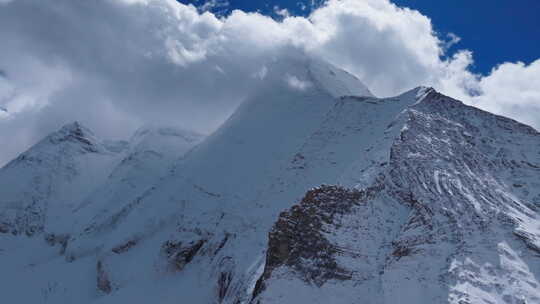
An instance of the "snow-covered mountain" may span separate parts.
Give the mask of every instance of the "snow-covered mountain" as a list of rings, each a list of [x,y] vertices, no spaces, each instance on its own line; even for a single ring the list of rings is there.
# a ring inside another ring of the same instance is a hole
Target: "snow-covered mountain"
[[[80,124],[69,125],[54,133],[0,170],[0,210],[3,232],[0,236],[0,288],[4,297],[24,303],[381,303],[537,303],[540,299],[540,134],[529,126],[464,105],[429,88],[420,87],[393,98],[377,98],[353,76],[319,60],[273,61],[260,76],[262,85],[216,132],[205,138],[195,133],[167,128],[141,128],[128,143],[102,142]]]
[[[0,223],[2,231],[16,234],[23,233],[30,236],[37,232],[41,232],[55,229],[55,225],[64,218],[69,216],[69,211],[75,207],[76,201],[90,193],[109,173],[109,168],[115,164],[125,147],[120,143],[103,143],[89,130],[76,122],[65,126],[58,131],[51,134],[31,148],[9,163],[0,172]]]
[[[332,186],[324,185],[307,192],[299,204],[281,214],[270,234],[264,273],[259,280],[254,295],[255,303],[354,303],[362,300],[368,303],[536,303],[540,301],[540,230],[539,211],[540,195],[540,134],[528,126],[466,106],[432,90],[424,91],[415,104],[407,108],[390,128],[399,128],[399,135],[393,138],[388,157],[379,166],[375,180],[367,187],[359,188],[347,183]]]
[[[81,202],[74,211],[74,218],[76,222],[76,227],[70,227],[72,231],[81,231],[99,233],[104,232],[99,227],[100,223],[110,220],[110,215],[120,211],[125,207],[142,196],[164,176],[168,174],[176,160],[186,154],[204,138],[202,135],[189,131],[166,127],[147,126],[137,130],[130,140],[130,151],[115,168],[99,188]]]

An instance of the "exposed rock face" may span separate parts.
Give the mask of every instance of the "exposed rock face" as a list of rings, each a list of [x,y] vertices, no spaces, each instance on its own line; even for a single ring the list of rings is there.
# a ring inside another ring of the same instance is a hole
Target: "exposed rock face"
[[[373,222],[368,220],[363,223],[364,227],[360,227],[346,220],[352,215],[357,215],[356,221],[362,221],[366,215],[358,214],[358,210],[364,211],[372,201],[382,193],[385,188],[384,180],[379,180],[374,186],[364,190],[348,189],[341,186],[335,186],[323,185],[308,191],[299,204],[294,206],[288,211],[281,213],[278,220],[269,234],[269,242],[264,271],[254,290],[252,302],[257,303],[264,303],[264,296],[260,300],[259,294],[263,293],[269,284],[271,288],[274,271],[280,273],[274,277],[287,277],[286,273],[290,270],[294,277],[298,278],[310,286],[321,288],[328,282],[340,282],[358,279],[364,275],[340,261],[341,257],[346,256],[352,259],[364,259],[361,248],[364,242],[368,242],[374,237],[367,235],[363,238],[358,236],[362,235],[362,230],[367,230]],[[359,238],[351,241],[358,242],[352,247],[342,241],[336,241],[336,235],[343,231],[343,235],[350,233],[352,229],[360,231],[352,231]],[[392,221],[389,217],[386,221]]]
[[[97,288],[104,293],[107,294],[111,293],[112,289],[112,286],[107,273],[105,269],[102,261],[98,261],[96,265],[97,277]]]
[[[217,295],[219,303],[222,303],[226,296],[232,282],[232,276],[233,276],[232,272],[228,271],[223,271],[219,273],[218,281],[218,285],[217,287],[218,295]]]
[[[195,256],[206,242],[206,240],[199,240],[197,241],[193,241],[185,245],[182,244],[182,242],[178,242],[168,241],[163,244],[162,249],[164,253],[169,261],[170,265],[177,271],[181,271]]]
[[[0,223],[0,233],[9,233],[10,229],[9,224],[7,223]]]
[[[46,235],[45,236],[45,241],[51,246],[59,246],[60,248],[60,254],[62,255],[65,253],[68,243],[70,236],[71,235],[64,234],[58,235],[52,234],[48,234]]]
[[[136,245],[138,241],[134,240],[130,240],[126,242],[113,248],[112,249],[113,252],[117,254],[120,254],[126,252]]]
[[[274,269],[284,265],[292,268],[304,281],[321,286],[327,279],[347,279],[351,276],[343,269],[339,267],[334,259],[334,255],[340,250],[328,241],[322,232],[324,225],[331,225],[336,215],[346,213],[365,196],[365,193],[355,190],[349,190],[341,187],[324,185],[307,192],[305,196],[299,204],[280,214],[279,218],[269,235],[269,242],[264,273],[258,282],[254,292],[256,296],[264,287],[264,280],[270,277]]]

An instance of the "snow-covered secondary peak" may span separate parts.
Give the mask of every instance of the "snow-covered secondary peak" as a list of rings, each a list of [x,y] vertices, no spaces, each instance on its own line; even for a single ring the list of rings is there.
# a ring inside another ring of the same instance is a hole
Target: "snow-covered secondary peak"
[[[176,162],[203,140],[204,136],[195,132],[175,127],[153,125],[139,128],[129,140],[130,149],[103,183],[101,187],[86,198],[75,210],[76,218],[72,232],[77,233],[84,232],[81,238],[93,237],[111,228],[111,216],[129,209],[131,204],[142,196],[157,183],[159,179],[167,177]],[[114,221],[119,221],[118,217]]]
[[[13,160],[0,170],[0,185],[11,185],[7,187],[0,187],[0,223],[4,229],[13,233],[24,233],[28,235],[49,230],[58,223],[62,221],[79,200],[93,190],[110,171],[110,166],[117,161],[119,154],[112,152],[105,147],[92,131],[78,123],[74,122],[66,125],[46,137]]]
[[[105,150],[100,139],[99,140],[92,131],[78,122],[73,122],[63,126],[57,131],[52,133],[43,140],[34,146],[30,151],[41,153],[51,149],[55,150],[57,149],[61,149],[67,153],[93,153],[102,152]]]
[[[205,136],[193,131],[175,127],[167,126],[151,125],[147,125],[136,130],[136,131],[130,140],[130,145],[134,148],[138,146],[141,148],[143,146],[152,147],[152,141],[158,140],[161,138],[169,138],[174,141],[191,143],[194,142],[199,141]]]
[[[100,139],[97,138],[92,131],[77,122],[73,122],[65,125],[58,130],[53,132],[21,154],[15,159],[8,163],[5,167],[10,167],[19,165],[23,163],[27,163],[36,164],[40,166],[53,166],[55,162],[70,159],[78,155],[90,153],[103,153],[107,151],[104,147]]]
[[[174,161],[180,158],[204,139],[204,135],[190,130],[169,126],[148,125],[138,129],[130,139],[130,150],[127,157],[123,160],[121,165],[125,165],[126,162],[135,161],[146,164],[150,170],[161,171],[166,167],[171,166]],[[151,162],[149,158],[154,158],[160,163]]]
[[[90,140],[97,141],[95,134],[88,128],[84,126],[80,123],[76,121],[74,121],[74,122],[66,124],[67,125],[62,126],[58,132],[54,133],[53,134],[53,135],[57,135],[72,136],[76,139],[86,139]]]
[[[7,231],[32,235],[38,232],[61,234],[67,234],[78,224],[83,225],[88,224],[90,217],[97,216],[102,209],[104,204],[120,206],[144,190],[166,173],[176,159],[180,158],[205,137],[194,132],[171,127],[145,127],[138,130],[130,141],[102,141],[88,128],[76,121],[65,125],[49,135],[0,170],[0,183],[14,183],[12,187],[0,188],[0,225]],[[83,207],[93,205],[85,209],[86,213],[79,212]],[[78,212],[76,216],[71,214]]]

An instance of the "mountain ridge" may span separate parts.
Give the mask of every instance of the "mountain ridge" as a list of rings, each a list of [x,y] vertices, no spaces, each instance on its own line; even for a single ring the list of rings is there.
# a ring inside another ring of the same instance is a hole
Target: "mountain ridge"
[[[192,303],[376,303],[533,303],[540,300],[540,259],[540,183],[540,133],[530,126],[468,106],[427,87],[418,87],[392,98],[376,98],[354,77],[323,63],[301,60],[292,63],[276,62],[264,73],[263,86],[239,107],[222,127],[207,137],[188,132],[151,128],[136,131],[129,147],[103,177],[100,185],[80,203],[72,216],[79,220],[40,236],[26,239],[0,232],[0,245],[5,247],[0,283],[9,295],[29,302],[130,303],[175,303],[180,299]],[[86,130],[75,124],[64,137],[85,146],[85,141],[95,142]],[[102,145],[98,150],[109,156],[117,154]],[[23,285],[37,292],[19,293]]]

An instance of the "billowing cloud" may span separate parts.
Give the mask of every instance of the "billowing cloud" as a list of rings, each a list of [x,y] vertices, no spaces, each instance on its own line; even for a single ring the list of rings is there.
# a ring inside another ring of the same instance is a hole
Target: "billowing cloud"
[[[478,83],[478,87],[479,93],[475,96],[466,99],[473,105],[482,108],[491,112],[511,117],[534,126],[540,130],[540,60],[537,60],[527,66],[523,62],[513,63],[505,63],[498,66],[493,69],[489,76],[481,78]]]
[[[126,137],[139,125],[156,121],[183,126],[207,133],[215,129],[265,78],[269,62],[292,56],[311,56],[324,59],[355,74],[378,96],[390,96],[419,85],[429,85],[472,104],[540,126],[540,119],[531,114],[538,109],[540,64],[505,63],[497,67],[487,76],[474,75],[468,69],[473,62],[473,55],[465,50],[446,55],[449,45],[460,42],[455,34],[442,41],[434,32],[430,19],[417,11],[398,7],[385,0],[330,0],[306,18],[282,14],[282,20],[275,20],[267,16],[237,10],[221,18],[207,11],[211,5],[226,5],[227,1],[210,1],[206,9],[169,0],[108,0],[86,1],[58,0],[53,2],[36,0],[0,1],[0,39],[3,45],[0,60],[0,105],[9,111],[0,113],[0,141],[12,144],[0,153],[0,164],[11,158],[47,133],[69,121],[80,120],[103,136]],[[284,75],[285,80],[298,87],[305,85],[292,75]]]

